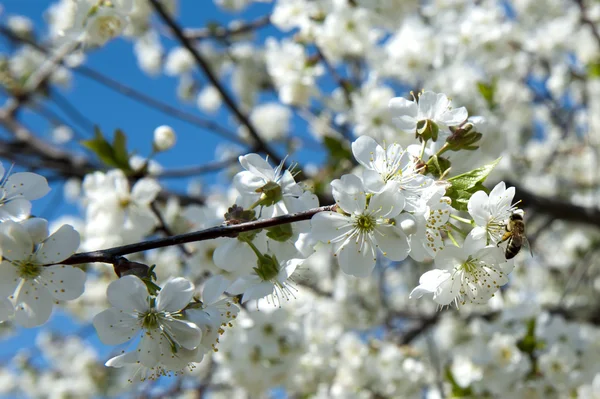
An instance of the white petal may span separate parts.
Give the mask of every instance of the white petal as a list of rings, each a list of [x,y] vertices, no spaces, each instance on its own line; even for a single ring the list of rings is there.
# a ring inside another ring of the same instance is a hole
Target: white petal
[[[483,238],[479,239],[473,235],[468,235],[465,239],[463,246],[463,251],[467,256],[474,254],[486,246],[486,240]],[[501,252],[502,252],[500,248],[496,248]],[[505,258],[500,258],[503,260]]]
[[[234,238],[230,239],[226,239],[215,251],[213,255],[213,260],[216,266],[228,272],[249,272],[256,266],[257,262],[256,256],[250,247],[246,243]]]
[[[389,182],[382,191],[373,195],[370,200],[368,207],[368,212],[376,214],[378,217],[387,218],[392,218],[399,214],[404,209],[405,203],[404,196],[400,190],[398,184],[395,182]]]
[[[374,170],[364,170],[362,176],[365,188],[369,191],[375,193],[382,191],[385,187],[385,183],[381,174]]]
[[[438,253],[435,259],[435,264],[437,268],[452,271],[456,267],[464,263],[468,256],[463,249],[458,247],[452,246],[447,246]]]
[[[142,338],[140,342],[137,350],[138,354],[138,358],[141,364],[149,368],[155,367],[159,362],[161,355],[161,341],[164,339],[156,329],[152,331],[146,331],[142,334]]]
[[[111,305],[115,308],[129,312],[138,312],[143,313],[149,309],[148,299],[148,293],[146,285],[136,276],[129,275],[120,278],[110,283],[107,289],[107,298]]]
[[[267,181],[273,181],[275,176],[273,167],[270,166],[266,160],[259,155],[254,153],[253,153],[238,157],[242,167],[253,174],[258,176],[262,178]]]
[[[82,270],[73,266],[59,265],[44,267],[40,275],[41,282],[46,286],[53,297],[59,300],[72,300],[77,298],[83,294],[86,277],[86,273]]]
[[[0,206],[0,222],[9,221],[7,220],[20,221],[25,220],[30,214],[32,206],[30,201],[24,198],[14,198]]]
[[[303,259],[290,259],[283,265],[278,275],[277,280],[281,283],[285,282],[304,261]]]
[[[136,350],[136,352],[128,352],[114,357],[108,360],[104,365],[108,367],[120,368],[129,365],[137,363],[138,359],[138,355]]]
[[[48,193],[50,189],[46,179],[42,176],[31,172],[20,172],[12,175],[8,178],[4,186],[4,187],[7,192],[7,197],[10,198],[14,196],[22,196],[29,200],[39,199]]]
[[[34,243],[38,244],[45,240],[49,236],[48,225],[48,221],[44,219],[34,217],[21,222],[22,225],[27,231],[31,237]]]
[[[413,118],[417,116],[418,106],[414,101],[411,101],[401,97],[395,97],[390,100],[388,104],[391,113],[395,116],[405,116],[403,115],[409,116]]]
[[[366,195],[363,183],[358,176],[351,174],[347,174],[338,179],[334,180],[330,183],[333,189],[333,196],[338,206],[348,213],[352,214],[356,214],[364,212],[366,205]]]
[[[486,226],[490,218],[490,214],[488,204],[488,195],[483,191],[476,191],[471,197],[468,202],[467,208],[469,213],[475,222],[479,226]]]
[[[231,281],[226,278],[222,275],[214,275],[206,281],[203,289],[202,296],[202,301],[207,305],[211,304],[217,301],[219,298],[227,289],[231,285]]]
[[[468,116],[468,111],[464,106],[459,108],[450,110],[444,113],[438,120],[438,121],[447,126],[455,126],[459,125],[467,120]]]
[[[0,263],[0,297],[8,297],[14,294],[15,289],[16,289],[18,284],[21,279],[18,274],[18,269],[9,262],[3,261],[5,262]]]
[[[25,280],[18,290],[15,301],[15,318],[17,323],[27,328],[38,326],[46,322],[49,318],[51,314],[54,301],[47,289],[33,280]]]
[[[399,117],[392,118],[392,120],[397,127],[404,132],[409,134],[413,134],[416,132],[417,124],[418,121],[412,117],[404,115]]]
[[[156,306],[157,310],[162,311],[175,312],[181,310],[190,303],[194,293],[194,286],[192,282],[182,277],[178,277],[170,280],[164,285],[158,295]]]
[[[419,112],[418,117],[420,119],[436,119],[436,116],[440,115],[447,110],[449,105],[449,101],[446,95],[442,93],[435,93],[431,91],[425,91],[419,96],[418,105]]]
[[[6,221],[0,224],[0,248],[2,248],[2,256],[7,259],[12,261],[19,260],[25,260],[29,258],[33,250],[33,243],[30,236],[24,227],[15,222],[10,221]]]
[[[266,182],[263,178],[252,173],[247,171],[243,171],[238,173],[234,177],[233,182],[234,186],[240,194],[245,195],[258,195],[256,190],[264,186]]]
[[[67,258],[76,252],[80,243],[80,237],[78,232],[70,225],[62,225],[57,231],[46,239],[41,245],[36,252],[36,259],[41,264],[55,264]]]
[[[447,279],[440,281],[438,288],[433,297],[434,301],[443,306],[448,305],[454,301],[460,294],[461,288],[461,273],[447,273]]]
[[[202,336],[202,330],[196,325],[194,323],[170,318],[171,319],[162,319],[161,322],[170,336],[180,345],[185,348],[191,350],[196,348],[200,343]]]
[[[241,303],[244,303],[250,300],[255,299],[260,299],[265,297],[273,293],[274,288],[274,284],[268,281],[264,281],[260,283],[253,285],[246,290],[243,295]]]
[[[361,136],[352,143],[352,151],[355,158],[359,163],[368,169],[372,169],[372,165],[371,165],[374,160],[374,155],[376,150],[379,145],[374,139],[368,136]]]
[[[311,219],[311,233],[314,238],[320,241],[327,243],[345,235],[351,230],[353,229],[352,224],[352,218],[349,217],[336,212],[321,212],[314,215]]]
[[[0,322],[3,322],[7,320],[14,315],[14,307],[12,303],[9,299],[5,298],[0,298]]]
[[[155,179],[149,178],[143,178],[136,182],[132,189],[131,198],[136,202],[142,204],[148,204],[152,202],[156,197],[161,190],[161,186],[159,184]]]
[[[100,340],[107,345],[118,345],[135,338],[140,330],[141,326],[136,317],[115,308],[109,308],[96,315],[93,320],[93,324]]]
[[[383,234],[374,234],[374,240],[385,257],[394,261],[400,261],[405,259],[408,255],[410,248],[407,236],[399,229],[393,226],[378,226],[377,231]]]
[[[257,285],[261,281],[259,277],[255,275],[245,276],[246,277],[239,278],[235,281],[231,285],[227,290],[227,292],[233,295],[237,295],[241,294],[247,290],[253,285]]]
[[[376,253],[373,246],[369,241],[365,241],[361,247],[353,237],[338,253],[338,259],[341,269],[347,274],[359,277],[368,277],[372,272],[376,263]]]
[[[434,269],[424,273],[419,280],[419,286],[415,287],[411,292],[409,296],[410,299],[416,298],[420,298],[424,295],[429,294],[433,294],[438,290],[439,284],[445,280],[450,277],[450,273],[446,270]]]

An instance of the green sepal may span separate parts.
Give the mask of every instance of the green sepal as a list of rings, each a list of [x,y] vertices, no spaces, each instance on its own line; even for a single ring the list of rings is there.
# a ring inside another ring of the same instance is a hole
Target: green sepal
[[[435,142],[437,141],[439,132],[439,127],[434,121],[427,119],[429,120],[422,120],[417,123],[417,135],[420,137],[421,141],[426,141],[431,140]]]
[[[268,232],[266,233],[267,237],[275,241],[282,242],[287,241],[293,237],[293,230],[291,224],[285,224],[276,226],[265,229]]]
[[[489,164],[473,170],[451,178],[447,180],[451,185],[446,191],[446,195],[452,199],[452,207],[460,211],[467,211],[467,205],[470,198],[476,191],[482,191],[489,192],[483,183],[490,173],[500,160],[500,157],[496,160]]]
[[[426,165],[427,169],[425,169],[435,177],[439,177],[443,176],[446,171],[451,167],[451,163],[448,159],[437,155],[433,155],[428,161]]]

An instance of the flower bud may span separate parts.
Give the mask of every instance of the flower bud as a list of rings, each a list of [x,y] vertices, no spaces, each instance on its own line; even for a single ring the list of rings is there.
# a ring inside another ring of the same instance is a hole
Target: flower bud
[[[166,151],[172,148],[176,141],[176,136],[174,130],[169,126],[163,125],[158,127],[154,131],[154,136],[153,147],[156,152]]]

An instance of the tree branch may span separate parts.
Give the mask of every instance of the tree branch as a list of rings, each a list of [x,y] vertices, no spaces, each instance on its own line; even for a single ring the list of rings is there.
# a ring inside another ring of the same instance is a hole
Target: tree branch
[[[212,85],[216,88],[224,102],[233,114],[235,115],[239,122],[245,126],[256,145],[257,150],[263,152],[269,156],[276,164],[280,164],[282,160],[261,138],[258,132],[247,116],[241,110],[230,95],[219,81],[206,61],[192,43],[179,26],[169,14],[158,0],[150,0],[154,8],[161,18],[169,27],[178,40],[190,53],[194,59],[197,65],[208,79]]]
[[[335,211],[337,205],[328,205],[292,214],[284,215],[267,219],[248,222],[239,224],[218,226],[199,231],[163,238],[156,239],[107,249],[75,254],[59,263],[69,265],[97,262],[116,264],[121,260],[122,256],[143,251],[188,243],[208,240],[223,237],[228,237],[232,238],[241,233],[300,221],[309,220],[314,215],[320,212]]]

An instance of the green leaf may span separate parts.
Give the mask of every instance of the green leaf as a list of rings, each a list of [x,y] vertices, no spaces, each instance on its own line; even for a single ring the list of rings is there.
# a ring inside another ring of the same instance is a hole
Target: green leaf
[[[493,79],[491,83],[481,82],[477,82],[477,87],[480,93],[485,100],[490,109],[494,108],[496,104],[494,98],[497,86],[497,80]]]
[[[587,74],[589,78],[600,78],[600,61],[596,61],[594,62],[590,62],[587,66]]]
[[[102,162],[110,165],[112,162],[112,148],[109,142],[105,140],[103,135],[100,129],[96,125],[95,130],[94,138],[89,140],[82,141],[81,144],[95,153]]]
[[[121,169],[125,172],[131,172],[132,170],[129,164],[129,154],[126,147],[126,136],[120,129],[116,130],[114,136],[112,144],[107,141],[99,127],[96,126],[93,139],[82,141],[81,144],[96,154],[96,155],[105,165]]]
[[[329,153],[330,157],[332,161],[352,159],[352,154],[346,140],[342,140],[329,136],[325,136],[323,142]]]
[[[112,145],[114,160],[118,167],[125,171],[132,171],[129,163],[129,154],[126,147],[127,138],[125,134],[121,129],[116,129],[113,139],[113,145]]]
[[[500,160],[500,157],[497,160],[487,165],[448,179],[448,182],[452,185],[446,190],[446,195],[452,199],[452,207],[461,211],[466,211],[468,202],[471,196],[478,191],[483,191],[488,192],[487,188],[482,184]]]

